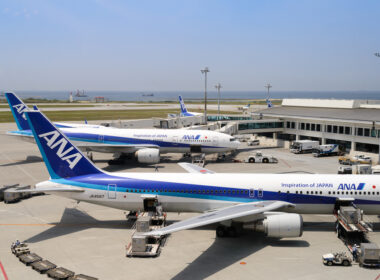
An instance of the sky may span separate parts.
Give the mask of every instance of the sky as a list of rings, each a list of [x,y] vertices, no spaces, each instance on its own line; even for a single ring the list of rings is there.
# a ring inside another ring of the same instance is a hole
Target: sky
[[[1,0],[0,8],[0,90],[68,90],[83,89],[87,90],[144,91],[197,91],[203,89],[204,79],[200,70],[209,66],[208,86],[212,87],[220,81],[224,90],[254,91],[263,90],[265,84],[271,83],[275,91],[376,91],[380,89],[380,59],[373,54],[380,51],[380,1],[328,0],[270,0],[266,1],[220,0],[159,0],[120,1],[106,0],[32,0]]]

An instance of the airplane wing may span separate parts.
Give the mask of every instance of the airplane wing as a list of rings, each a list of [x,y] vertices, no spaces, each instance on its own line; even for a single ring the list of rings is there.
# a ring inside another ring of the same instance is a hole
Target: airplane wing
[[[6,132],[6,135],[10,136],[17,137],[17,138],[27,142],[35,143],[35,141],[32,133],[31,130],[21,130],[17,131],[10,131]]]
[[[33,137],[33,135],[31,131],[32,130],[19,130],[15,131],[9,131],[5,133],[8,135],[14,136],[27,137]]]
[[[143,235],[150,236],[159,236],[169,234],[177,231],[194,228],[215,223],[259,214],[266,212],[275,210],[284,207],[294,207],[295,205],[287,202],[277,201],[257,201],[255,202],[238,204],[233,206],[224,208],[210,212],[207,212],[199,216],[194,217],[186,220],[175,223],[166,227],[156,230],[144,233]]]
[[[26,189],[24,188],[16,189],[18,188],[12,189],[8,189],[7,192],[14,193],[37,193],[42,192],[46,193],[53,192],[84,192],[84,189],[82,188],[71,186],[59,186],[55,187],[46,187],[34,188],[30,188]]]
[[[209,174],[214,174],[215,172],[197,165],[192,164],[183,162],[182,162],[177,164],[181,166],[181,167],[190,173],[194,173]]]

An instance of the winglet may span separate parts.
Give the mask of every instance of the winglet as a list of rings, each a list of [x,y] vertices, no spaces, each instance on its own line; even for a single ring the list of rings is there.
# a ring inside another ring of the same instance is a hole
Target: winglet
[[[39,111],[26,111],[25,114],[27,118],[28,122],[45,163],[52,179],[67,178],[92,174],[104,173],[94,165],[69,141],[67,137],[60,132],[46,117],[46,116]]]

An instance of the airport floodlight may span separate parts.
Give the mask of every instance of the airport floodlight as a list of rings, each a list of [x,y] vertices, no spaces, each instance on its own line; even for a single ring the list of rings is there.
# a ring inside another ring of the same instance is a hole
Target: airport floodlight
[[[216,90],[217,88],[218,94],[218,120],[220,120],[220,90],[222,87],[220,83],[219,83],[215,85]]]
[[[269,83],[264,87],[267,88],[267,97],[269,100],[269,93],[271,87],[272,87]]]
[[[205,68],[201,70],[201,73],[205,75],[205,89],[204,106],[204,112],[205,124],[207,124],[207,73],[210,72],[208,68],[209,67],[205,67]]]

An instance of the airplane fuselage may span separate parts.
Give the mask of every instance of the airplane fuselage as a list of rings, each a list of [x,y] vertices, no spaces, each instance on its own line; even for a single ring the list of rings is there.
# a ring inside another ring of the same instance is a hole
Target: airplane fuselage
[[[192,152],[211,153],[221,153],[235,150],[241,144],[229,135],[212,131],[204,130],[153,129],[121,129],[102,127],[87,127],[75,128],[61,127],[60,130],[72,141],[83,150],[108,153],[132,153],[144,147],[150,148],[156,148],[160,150],[160,153],[188,153]],[[17,135],[25,135],[24,140],[33,140],[31,132],[16,131]]]
[[[55,193],[76,200],[124,210],[143,210],[143,199],[148,198],[157,198],[158,202],[162,204],[164,210],[170,212],[202,212],[241,203],[267,200],[274,201],[286,201],[294,204],[295,208],[289,208],[283,211],[304,214],[332,214],[337,199],[355,199],[354,203],[368,214],[380,214],[380,188],[379,177],[375,175],[309,175],[289,174],[285,176],[281,174],[205,174],[183,173],[131,173],[125,174],[118,173],[106,174],[53,180],[40,183],[37,187],[68,185],[85,188],[83,193]]]

